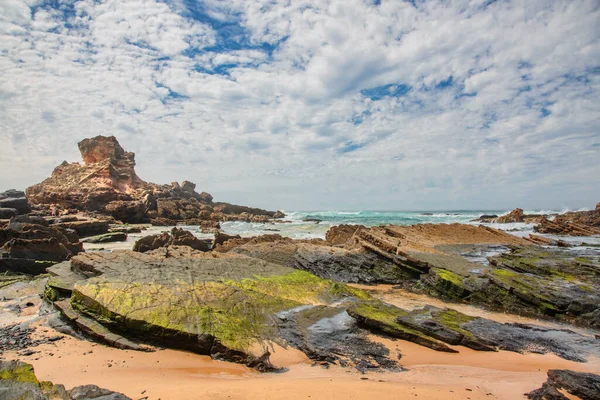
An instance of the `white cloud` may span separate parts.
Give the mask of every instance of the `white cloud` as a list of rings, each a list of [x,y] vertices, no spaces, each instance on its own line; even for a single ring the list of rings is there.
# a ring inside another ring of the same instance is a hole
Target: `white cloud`
[[[418,2],[417,8],[403,1],[382,1],[380,6],[359,0],[273,2],[267,1],[197,2],[195,10],[178,1],[167,3],[153,0],[61,1],[57,10],[38,2],[7,0],[0,4],[0,139],[2,143],[0,187],[26,187],[44,178],[62,159],[78,160],[76,143],[83,138],[100,134],[116,134],[125,148],[138,154],[138,173],[145,179],[157,182],[190,179],[219,199],[274,208],[385,208],[390,209],[591,206],[600,200],[598,156],[600,151],[599,7],[596,1],[495,1]],[[398,86],[389,87],[377,101],[367,98],[360,91],[385,85],[406,85],[411,89],[398,97],[389,96]]]

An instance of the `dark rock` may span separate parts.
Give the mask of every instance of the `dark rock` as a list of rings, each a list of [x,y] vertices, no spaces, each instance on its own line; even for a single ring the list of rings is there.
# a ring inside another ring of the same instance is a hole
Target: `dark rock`
[[[284,213],[280,211],[276,211],[273,215],[273,218],[276,219],[280,219],[285,217],[285,213]]]
[[[570,399],[559,391],[564,391],[582,400],[598,400],[600,397],[600,376],[595,374],[565,370],[548,370],[548,378],[541,388],[527,394],[529,400],[565,400]]]
[[[68,222],[64,222],[53,225],[53,226],[61,228],[72,229],[76,231],[80,237],[92,236],[107,233],[109,228],[109,221],[93,220],[77,220],[79,221]]]
[[[0,219],[9,219],[18,215],[18,210],[14,208],[0,208]]]
[[[237,235],[229,235],[220,231],[215,233],[215,238],[213,242],[213,247],[217,246],[218,245],[222,245],[229,240],[236,239],[241,239],[241,236]]]
[[[46,273],[46,269],[57,263],[56,261],[45,261],[32,259],[16,258],[0,258],[0,273],[12,272],[15,273],[31,275],[38,275]]]
[[[116,200],[118,201],[113,201],[107,204],[105,208],[106,212],[110,214],[114,218],[125,223],[138,223],[144,221],[147,207],[142,201],[128,201]]]
[[[168,232],[164,232],[160,234],[146,236],[136,241],[133,247],[133,251],[142,253],[162,247],[166,247],[170,244],[172,239]]]
[[[39,239],[25,239],[15,238],[6,243],[3,247],[11,258],[19,258],[40,260],[49,261],[62,261],[67,259],[72,253],[60,242],[54,237]]]
[[[6,198],[0,200],[0,208],[10,208],[18,210],[18,214],[26,214],[31,212],[31,208],[26,197],[22,197],[18,198]]]
[[[19,198],[26,197],[25,193],[26,192],[13,189],[10,189],[2,193],[0,193],[1,198]]]
[[[203,241],[199,239],[190,232],[179,228],[173,228],[171,232],[172,238],[171,245],[182,246],[186,246],[190,247],[195,250],[203,251],[209,251],[210,249],[207,244]]]
[[[122,232],[110,232],[108,233],[83,239],[82,242],[87,243],[104,243],[122,241],[127,241],[127,234]]]

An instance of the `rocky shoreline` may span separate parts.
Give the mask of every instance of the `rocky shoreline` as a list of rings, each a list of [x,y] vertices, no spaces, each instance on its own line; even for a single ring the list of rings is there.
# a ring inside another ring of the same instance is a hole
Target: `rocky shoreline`
[[[600,234],[600,203],[595,210],[553,215],[525,215],[519,208],[504,216],[482,216],[478,222],[495,223],[534,222],[536,234],[520,237],[482,225],[451,224],[367,227],[356,225],[339,225],[328,230],[325,239],[294,240],[273,234],[251,237],[232,236],[220,231],[220,222],[233,220],[260,223],[283,221],[284,213],[217,202],[206,192],[197,193],[192,182],[159,185],[141,180],[135,172],[135,154],[124,151],[115,138],[98,136],[78,143],[85,164],[64,162],[55,169],[51,177],[23,192],[12,190],[0,194],[0,295],[13,298],[6,312],[14,320],[36,308],[35,315],[54,314],[53,325],[62,331],[127,351],[146,352],[164,348],[183,350],[244,365],[258,372],[281,372],[287,369],[271,359],[274,346],[293,349],[315,365],[371,372],[403,373],[403,358],[384,341],[408,342],[441,353],[455,354],[467,351],[551,355],[580,364],[600,358],[600,250],[592,248],[586,253],[574,251],[569,243],[543,235],[591,236]],[[8,360],[0,365],[0,392],[18,398],[19,393],[35,393],[36,398],[128,398],[99,388],[65,390],[63,386],[39,382],[28,364]],[[598,377],[566,373],[549,372],[549,382],[529,398],[548,398],[560,389],[585,399]],[[140,238],[130,250],[84,251],[84,243],[120,242],[150,226],[175,226],[179,224],[194,225],[214,234],[213,240],[200,239],[182,228]],[[446,302],[444,308],[426,302],[414,310],[395,306],[352,284],[375,285],[384,284]],[[460,312],[457,305],[467,305],[588,329],[592,334],[564,328],[523,323],[501,322]],[[23,351],[45,342],[31,342],[27,322],[11,324],[0,326],[9,338],[1,351]],[[18,376],[25,371],[27,384]]]

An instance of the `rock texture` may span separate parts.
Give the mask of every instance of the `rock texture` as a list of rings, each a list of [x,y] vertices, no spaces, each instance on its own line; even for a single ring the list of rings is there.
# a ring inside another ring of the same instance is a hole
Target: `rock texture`
[[[51,176],[42,182],[27,189],[26,193],[30,203],[38,208],[55,215],[76,211],[94,212],[108,215],[120,221],[129,223],[148,222],[158,225],[172,225],[189,220],[217,222],[224,220],[238,220],[258,222],[266,222],[275,217],[276,212],[224,203],[214,203],[211,195],[205,192],[197,193],[193,182],[185,181],[180,184],[175,182],[170,185],[160,185],[143,181],[135,172],[135,153],[125,151],[114,137],[98,136],[80,141],[79,148],[85,164],[64,162],[55,168]]]
[[[83,330],[108,343],[115,345],[126,343],[124,337],[158,343],[162,346],[185,349],[218,358],[244,363],[261,371],[270,371],[277,368],[269,362],[268,351],[255,355],[251,349],[257,345],[265,349],[268,341],[296,346],[318,361],[343,363],[361,368],[397,368],[396,362],[389,358],[389,349],[369,340],[367,331],[358,328],[356,321],[345,314],[345,305],[369,297],[366,293],[304,272],[244,256],[203,253],[164,257],[160,252],[144,254],[130,251],[118,251],[111,253],[89,253],[73,257],[70,262],[55,266],[49,271],[56,275],[49,281],[46,296],[70,320],[88,327]],[[130,340],[127,348],[131,348],[136,344]]]
[[[541,220],[539,224],[534,227],[534,231],[539,233],[546,234],[577,236],[587,236],[600,235],[600,225],[596,226],[591,224],[597,224],[593,221],[591,222],[586,220],[587,224],[583,224],[572,221],[575,220],[580,220],[580,217],[576,218],[572,216],[556,216],[554,220],[551,221],[545,218]],[[600,213],[595,211],[592,213],[596,213],[600,214]],[[598,219],[600,222],[600,216],[599,214]]]
[[[600,376],[595,374],[571,371],[569,370],[548,370],[548,378],[541,388],[527,394],[529,400],[566,400],[573,398],[560,392],[565,392],[582,400],[597,400],[600,396]]]
[[[11,189],[0,194],[0,219],[11,218],[12,216],[26,214],[31,212],[31,208],[26,197],[24,192]]]
[[[140,252],[145,252],[162,248],[167,248],[171,246],[186,246],[192,249],[204,252],[210,250],[208,244],[194,236],[191,232],[178,228],[173,228],[171,234],[164,232],[161,234],[147,236],[137,241],[136,242],[133,247],[133,251]]]
[[[59,226],[49,225],[43,220],[39,221],[34,217],[21,216],[12,219],[6,227],[0,229],[0,272],[12,272],[30,274],[44,274],[46,268],[56,263],[67,259],[83,251],[83,247],[76,232]]]
[[[523,210],[519,208],[516,208],[508,214],[503,216],[497,217],[497,218],[493,220],[493,222],[498,223],[516,223],[523,222],[525,221],[524,216]]]
[[[92,385],[77,386],[70,390],[66,390],[63,385],[45,381],[39,381],[35,375],[34,370],[32,365],[18,361],[0,361],[0,398],[7,400],[91,400],[95,399],[102,400],[131,400],[130,398],[120,393],[115,392]]]

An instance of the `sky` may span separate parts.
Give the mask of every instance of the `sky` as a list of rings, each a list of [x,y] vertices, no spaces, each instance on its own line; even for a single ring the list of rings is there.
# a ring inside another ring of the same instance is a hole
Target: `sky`
[[[309,1],[241,0],[220,1],[168,0],[0,0],[0,189],[23,188],[44,180],[61,161],[80,162],[77,142],[89,136],[114,135],[126,150],[135,152],[139,177],[157,183],[190,180],[220,201],[283,210],[426,210],[538,208],[593,208],[600,198],[600,1],[502,0],[313,0]]]

